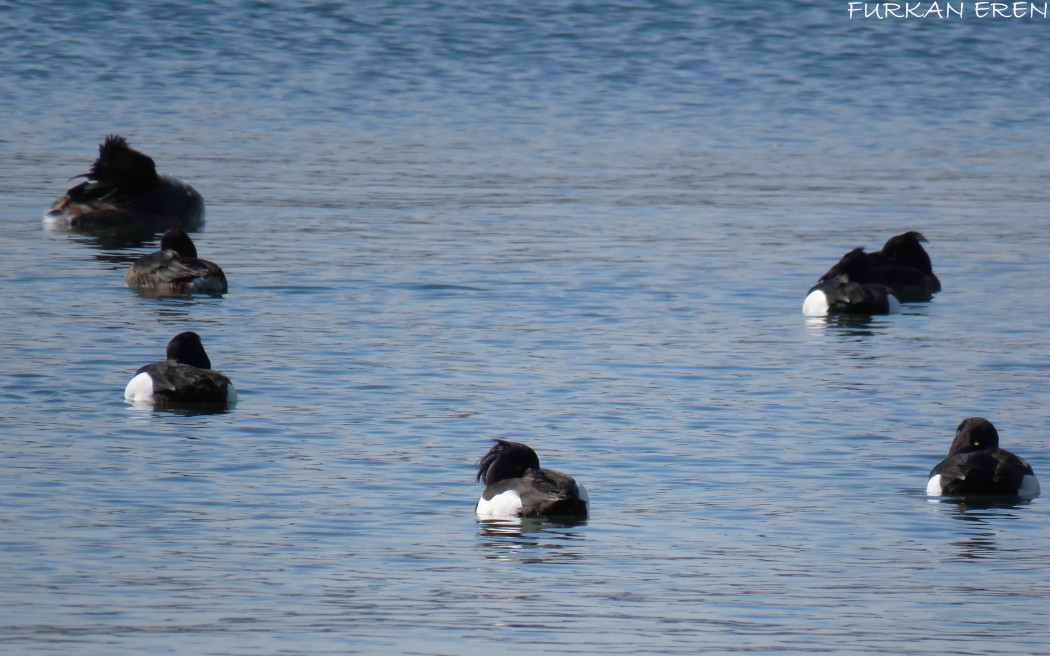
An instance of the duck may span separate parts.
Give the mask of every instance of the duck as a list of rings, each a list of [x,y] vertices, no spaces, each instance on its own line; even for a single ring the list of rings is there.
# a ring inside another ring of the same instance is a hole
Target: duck
[[[929,300],[934,293],[941,291],[941,283],[933,271],[931,259],[921,243],[929,241],[919,232],[909,231],[889,238],[880,251],[869,254],[876,280],[890,287],[898,298],[904,302]]]
[[[125,286],[133,288],[145,288],[173,294],[204,293],[222,294],[228,291],[227,280],[221,268],[212,262],[198,258],[196,248],[190,236],[181,228],[175,227],[167,230],[161,238],[159,250],[148,254],[135,261],[125,275]]]
[[[150,226],[158,231],[172,225],[179,225],[189,230],[204,223],[204,202],[200,193],[190,185],[172,176],[158,173],[154,160],[143,153],[132,148],[125,137],[111,133],[99,147],[99,154],[88,173],[78,175],[87,179],[68,190],[65,195],[55,201],[45,215],[45,222],[51,225],[85,230],[138,229]]]
[[[921,243],[929,241],[919,231],[909,231],[889,238],[880,250],[865,254],[871,273],[872,281],[889,287],[897,299],[902,302],[929,301],[934,293],[941,291],[941,283],[933,271],[931,259]],[[822,282],[833,279],[842,273],[841,261],[829,269],[817,282]]]
[[[166,360],[141,367],[127,385],[125,391],[125,399],[137,403],[150,403],[158,405],[179,404],[223,404],[230,406],[237,402],[237,394],[229,378],[217,371],[212,370],[210,360],[197,333],[189,331],[178,334],[169,341],[166,351]]]
[[[843,256],[832,269],[836,274],[830,277],[831,270],[809,291],[803,305],[803,314],[807,316],[823,316],[831,314],[848,314],[861,315],[894,314],[900,312],[900,303],[889,287],[876,281],[868,255],[863,248],[856,248]]]
[[[989,420],[979,417],[970,417],[962,421],[957,428],[954,440],[949,450],[949,455],[931,470],[926,491],[929,496],[949,495],[953,496],[974,495],[1030,498],[1040,495],[1040,486],[1032,467],[1026,460],[1004,449],[999,448],[999,438],[997,430]]]
[[[548,517],[569,517],[586,518],[589,510],[589,498],[585,488],[568,475],[557,471],[541,468],[536,452],[525,444],[496,438],[493,446],[478,462],[477,481],[485,483],[486,487],[476,507],[476,514],[483,517],[516,516],[525,518]]]

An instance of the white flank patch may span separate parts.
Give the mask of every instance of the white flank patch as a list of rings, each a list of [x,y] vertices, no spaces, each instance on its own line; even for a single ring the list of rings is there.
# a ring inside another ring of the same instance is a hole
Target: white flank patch
[[[231,382],[227,388],[227,406],[232,406],[236,404],[237,400],[237,394],[234,387]]]
[[[589,513],[590,507],[589,496],[587,491],[583,485],[577,482],[577,486],[580,499],[586,503],[588,511]]]
[[[144,372],[133,377],[126,387],[124,395],[124,399],[136,402],[153,401],[153,382],[148,373]]]
[[[45,229],[55,231],[68,228],[70,224],[68,216],[65,212],[54,214],[46,212],[43,217],[43,225]]]
[[[889,307],[889,314],[896,314],[901,312],[901,305],[897,298],[892,294],[888,294],[887,298]]]
[[[522,506],[522,502],[517,492],[512,490],[508,490],[487,500],[482,497],[479,501],[476,508],[476,514],[480,516],[519,516]]]
[[[1026,498],[1032,498],[1040,494],[1040,487],[1037,478],[1033,475],[1025,475],[1018,492],[1018,496]]]
[[[926,493],[930,496],[939,496],[942,494],[941,475],[938,474],[931,477],[928,483]]]
[[[826,294],[822,291],[818,289],[810,293],[806,298],[803,305],[802,312],[804,316],[825,316],[828,312],[828,304]]]

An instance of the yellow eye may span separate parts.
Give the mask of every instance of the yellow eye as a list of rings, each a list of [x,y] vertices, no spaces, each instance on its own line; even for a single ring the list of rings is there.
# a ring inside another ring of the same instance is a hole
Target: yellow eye
[[[974,441],[973,444],[975,446],[979,446],[980,444],[980,442],[978,441]]]

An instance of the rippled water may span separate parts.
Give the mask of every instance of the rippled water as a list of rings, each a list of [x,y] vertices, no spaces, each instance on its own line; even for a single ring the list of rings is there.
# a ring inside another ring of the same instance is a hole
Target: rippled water
[[[1010,447],[1048,473],[1048,256],[1045,21],[849,21],[846,3],[323,3],[296,10],[236,0],[214,6],[58,3],[2,6],[0,242],[4,249],[1,356],[0,651],[12,653],[620,653],[774,652],[873,653],[1041,653],[1050,642],[1048,509],[1045,502],[976,506],[926,500],[923,484],[965,415],[990,417]],[[156,246],[43,230],[41,214],[116,131],[205,195],[208,223],[194,237],[201,255],[222,265],[231,283],[226,297],[150,298],[121,287],[127,262]],[[944,289],[933,302],[870,321],[804,320],[804,291],[841,253],[909,229],[922,230]],[[573,473],[591,493],[593,517],[579,524],[477,522],[473,464],[494,436],[529,442],[548,466]],[[239,390],[239,405],[221,415],[139,410],[122,401],[123,384],[177,332],[193,329]]]

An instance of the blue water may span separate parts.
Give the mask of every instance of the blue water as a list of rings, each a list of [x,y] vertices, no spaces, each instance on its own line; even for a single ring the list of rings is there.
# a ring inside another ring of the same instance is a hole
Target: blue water
[[[1046,409],[1050,400],[1050,235],[1046,229],[1050,24],[1042,19],[849,20],[846,2],[319,3],[303,8],[235,0],[217,4],[0,3],[0,290],[0,459],[0,651],[13,654],[676,653],[1046,653],[1050,638],[1050,505],[1045,501],[979,506],[927,501],[923,485],[965,416],[988,416],[1011,448],[1050,478]],[[106,133],[118,133],[204,194],[208,222],[194,237],[200,254],[225,268],[231,290],[225,297],[149,298],[121,286],[127,263],[156,244],[123,244],[43,228],[42,213],[88,167]],[[920,229],[945,289],[932,302],[869,321],[805,320],[800,307],[807,287],[846,250]],[[592,517],[579,525],[478,523],[473,464],[496,436],[530,443],[547,466],[571,473],[591,491]],[[199,331],[215,366],[233,378],[241,401],[224,415],[141,410],[122,401],[123,384],[179,331]]]

